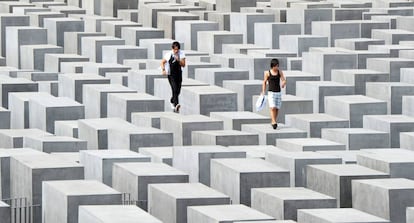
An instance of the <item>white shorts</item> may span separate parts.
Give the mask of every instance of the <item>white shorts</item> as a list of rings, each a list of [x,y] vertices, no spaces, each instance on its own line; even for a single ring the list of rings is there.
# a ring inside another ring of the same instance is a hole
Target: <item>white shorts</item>
[[[271,108],[275,108],[280,109],[282,104],[281,93],[282,92],[276,92],[268,91],[268,99],[269,107]]]

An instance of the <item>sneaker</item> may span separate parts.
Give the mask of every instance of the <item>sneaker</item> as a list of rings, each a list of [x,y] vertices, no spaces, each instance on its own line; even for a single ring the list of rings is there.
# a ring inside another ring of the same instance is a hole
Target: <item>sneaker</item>
[[[180,113],[179,112],[181,106],[182,105],[178,104],[174,107],[176,108],[174,109],[176,113]]]
[[[272,129],[277,129],[277,125],[278,127],[277,123],[272,124],[270,125],[274,128]]]
[[[174,111],[175,107],[173,103],[172,103],[170,103],[171,109],[173,109]]]

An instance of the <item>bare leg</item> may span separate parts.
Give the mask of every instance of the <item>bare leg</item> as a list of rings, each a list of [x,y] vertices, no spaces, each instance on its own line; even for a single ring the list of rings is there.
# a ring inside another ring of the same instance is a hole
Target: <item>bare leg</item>
[[[278,113],[279,109],[275,108],[275,114],[274,119],[274,123],[277,123]]]
[[[270,108],[271,124],[275,124],[277,122],[277,118],[278,110],[275,108]]]

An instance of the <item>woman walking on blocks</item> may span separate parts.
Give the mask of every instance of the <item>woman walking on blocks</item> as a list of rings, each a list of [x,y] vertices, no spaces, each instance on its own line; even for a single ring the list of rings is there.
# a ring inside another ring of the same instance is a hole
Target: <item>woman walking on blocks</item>
[[[261,94],[264,95],[266,89],[266,85],[269,84],[268,91],[268,101],[270,109],[271,122],[271,126],[275,129],[277,128],[277,120],[278,112],[281,107],[282,102],[281,95],[281,88],[284,88],[286,84],[286,80],[282,70],[279,69],[279,63],[278,59],[272,59],[270,63],[270,70],[264,72],[264,78],[262,86],[262,90]]]

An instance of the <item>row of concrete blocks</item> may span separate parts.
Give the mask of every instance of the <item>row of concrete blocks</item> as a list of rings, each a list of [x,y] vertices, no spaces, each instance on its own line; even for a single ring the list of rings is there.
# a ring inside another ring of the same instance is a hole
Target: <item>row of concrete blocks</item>
[[[96,180],[112,186],[115,190],[131,194],[132,199],[141,207],[164,222],[187,222],[187,206],[196,205],[229,204],[230,200],[235,204],[245,204],[277,219],[296,219],[296,210],[305,208],[332,208],[337,207],[348,208],[352,207],[394,222],[405,222],[405,208],[414,204],[412,193],[414,185],[412,180],[397,178],[402,177],[413,179],[409,166],[413,164],[412,151],[395,149],[365,150],[358,155],[358,163],[365,166],[340,164],[343,160],[334,156],[315,153],[299,153],[283,152],[275,148],[267,148],[266,161],[258,159],[242,158],[246,155],[243,151],[221,147],[207,146],[209,147],[175,147],[173,169],[164,164],[148,164],[149,157],[125,150],[91,151],[81,152],[80,162],[84,167],[74,162],[29,149],[3,150],[2,162],[10,169],[10,176],[2,174],[2,196],[7,190],[7,179],[10,179],[10,194],[14,197],[27,197],[32,199],[33,204],[42,201],[44,222],[55,221],[70,222],[78,217],[76,199],[81,199],[87,204],[120,204],[120,194],[113,189],[93,181],[59,181],[43,182],[50,180],[68,180],[81,179]],[[288,187],[293,182],[296,187],[306,183],[308,188],[284,188],[252,189],[266,187]],[[56,203],[64,202],[63,194],[73,197],[74,201],[58,207]],[[43,176],[35,178],[28,176],[20,178],[23,169],[27,169],[30,175]],[[376,195],[374,199],[366,199],[368,187]],[[99,196],[84,200],[87,195],[109,195],[112,199]],[[23,180],[29,189],[16,184],[18,179]],[[182,183],[180,184],[162,184],[150,185],[147,193],[147,185],[154,183]],[[405,197],[406,203],[396,202],[401,196]],[[385,191],[392,191],[393,194],[382,195]],[[43,189],[34,186],[43,184]],[[275,199],[280,203],[269,202]],[[298,216],[299,223],[301,218],[299,211]],[[119,197],[114,199],[114,192]],[[172,210],[171,214],[164,210]],[[206,187],[198,181],[211,187]],[[392,177],[392,179],[378,179]],[[193,184],[182,184],[188,182]]]

